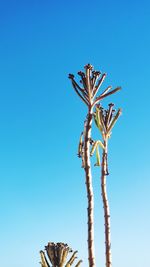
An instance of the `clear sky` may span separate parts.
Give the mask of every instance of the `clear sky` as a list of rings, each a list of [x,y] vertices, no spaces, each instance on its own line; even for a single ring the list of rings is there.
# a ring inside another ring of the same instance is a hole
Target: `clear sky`
[[[112,254],[113,267],[150,266],[149,250],[150,242],[150,214],[149,210],[150,198],[150,162],[149,158],[150,150],[150,126],[149,122],[150,112],[150,36],[149,32],[150,24],[150,6],[149,1],[100,1],[78,0],[74,1],[28,0],[0,1],[0,216],[0,265],[6,267],[34,267],[39,266],[39,252],[49,241],[60,242],[66,242],[74,249],[78,249],[80,258],[84,260],[83,267],[87,266],[87,228],[85,179],[80,160],[76,157],[78,139],[83,127],[83,121],[86,115],[86,108],[74,92],[67,77],[70,72],[75,74],[78,70],[82,70],[84,65],[90,62],[95,68],[108,74],[103,89],[110,84],[114,87],[121,85],[123,90],[105,101],[115,102],[117,107],[123,107],[123,114],[116,125],[109,143],[109,161],[110,175],[108,179],[108,190],[111,210]],[[101,200],[99,179],[100,169],[95,169],[93,173],[93,179],[95,194],[95,226],[96,256],[97,266],[104,266],[104,240],[103,213]]]

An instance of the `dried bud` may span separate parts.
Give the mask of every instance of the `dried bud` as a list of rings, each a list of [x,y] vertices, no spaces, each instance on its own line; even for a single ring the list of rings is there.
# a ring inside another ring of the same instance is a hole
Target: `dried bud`
[[[100,76],[101,72],[99,71],[95,71],[95,74],[98,78]]]
[[[83,67],[86,69],[92,70],[93,68],[94,67],[90,64],[88,64]]]
[[[109,103],[108,105],[109,107],[113,107],[115,105],[113,103]]]
[[[68,77],[69,79],[73,79],[74,77],[74,75],[73,74],[69,74]]]
[[[84,72],[80,71],[79,70],[78,75],[83,76],[85,76]]]

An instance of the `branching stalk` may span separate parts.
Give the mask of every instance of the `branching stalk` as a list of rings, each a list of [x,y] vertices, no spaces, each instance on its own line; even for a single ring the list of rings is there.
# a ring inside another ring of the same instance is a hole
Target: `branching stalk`
[[[109,206],[106,187],[106,178],[108,174],[109,176],[108,169],[108,162],[107,158],[108,152],[108,140],[110,137],[112,128],[113,128],[116,122],[121,114],[121,109],[117,109],[119,110],[114,114],[115,111],[113,109],[114,104],[110,102],[109,107],[109,108],[104,110],[99,104],[96,108],[96,112],[94,114],[95,121],[96,125],[100,131],[103,139],[102,153],[101,174],[101,190],[103,205],[104,210],[105,232],[105,249],[106,263],[106,267],[110,267],[112,266],[111,255],[111,248],[110,227],[110,215]],[[100,141],[95,141],[95,143]],[[93,151],[94,149],[94,144],[93,146]]]
[[[90,154],[91,136],[91,130],[93,115],[93,110],[96,105],[104,98],[120,90],[120,87],[110,91],[111,86],[107,87],[97,98],[96,96],[107,74],[102,74],[98,71],[92,71],[93,69],[92,65],[88,64],[85,67],[85,74],[81,71],[77,72],[81,78],[81,82],[84,88],[82,88],[78,85],[74,79],[74,75],[69,73],[69,78],[71,79],[72,83],[74,89],[78,95],[87,106],[88,110],[86,121],[83,133],[80,138],[78,150],[78,155],[82,160],[82,166],[85,170],[86,182],[87,195],[88,203],[88,251],[89,267],[95,267],[95,260],[94,237],[94,201],[92,181],[91,166]],[[104,173],[106,172],[105,168],[107,167],[107,160],[106,156],[103,156],[103,173],[102,177],[103,195],[104,204],[107,220],[105,224],[109,228],[109,223],[107,214],[108,210],[107,197],[106,199],[105,177]],[[96,123],[102,133],[103,138],[108,137],[107,128],[108,125],[105,125],[104,115],[102,110],[96,112]],[[96,166],[100,166],[100,158],[99,154],[98,147],[96,147],[97,157],[97,161]],[[111,114],[107,113],[107,120],[111,118]],[[109,235],[107,239],[109,241]]]

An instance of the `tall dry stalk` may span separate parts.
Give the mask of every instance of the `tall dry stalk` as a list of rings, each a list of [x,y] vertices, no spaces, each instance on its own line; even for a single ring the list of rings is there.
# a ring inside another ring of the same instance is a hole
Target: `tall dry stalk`
[[[110,214],[108,198],[107,193],[106,180],[108,174],[109,176],[108,167],[108,140],[110,137],[114,125],[121,114],[121,109],[119,109],[115,114],[115,110],[113,108],[114,104],[109,104],[109,108],[105,111],[101,106],[97,106],[95,116],[95,120],[96,124],[100,131],[102,135],[103,142],[101,143],[100,141],[96,142],[93,146],[92,155],[94,152],[94,150],[98,147],[98,143],[102,148],[103,152],[102,153],[101,174],[101,190],[103,205],[104,211],[105,231],[105,251],[106,263],[106,267],[110,267],[112,266],[111,253],[111,247],[110,226]],[[99,154],[97,154],[97,162],[100,163]],[[96,164],[99,165],[101,164]]]
[[[80,139],[79,146],[78,156],[82,158],[82,166],[85,170],[86,184],[88,204],[87,212],[88,218],[88,253],[89,267],[95,267],[95,259],[94,236],[94,201],[91,170],[90,151],[90,146],[92,142],[91,139],[91,130],[93,114],[93,108],[104,98],[120,90],[120,86],[113,90],[111,90],[111,86],[107,87],[97,98],[96,95],[106,76],[106,73],[102,74],[98,71],[94,71],[92,65],[89,64],[85,66],[85,73],[81,71],[78,73],[81,79],[81,87],[75,80],[73,74],[69,74],[69,78],[71,79],[73,87],[75,91],[82,100],[87,106],[88,110],[83,132]]]

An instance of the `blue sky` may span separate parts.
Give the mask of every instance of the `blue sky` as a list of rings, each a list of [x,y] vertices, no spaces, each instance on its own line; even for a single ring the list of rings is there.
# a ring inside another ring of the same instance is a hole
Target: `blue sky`
[[[66,242],[74,249],[78,249],[80,258],[84,260],[83,266],[87,266],[87,226],[86,209],[87,205],[84,176],[80,161],[76,156],[77,145],[86,113],[86,107],[75,94],[67,77],[70,72],[76,74],[87,62],[93,64],[95,68],[108,73],[104,88],[110,84],[114,87],[121,85],[123,90],[103,103],[115,102],[117,107],[123,107],[123,114],[115,127],[109,146],[109,155],[110,175],[108,179],[108,189],[111,211],[112,249],[113,265],[117,267],[136,266],[149,266],[150,262],[149,256],[150,224],[149,206],[150,200],[149,192],[150,182],[149,152],[150,148],[149,136],[150,130],[149,122],[150,111],[149,107],[150,89],[149,65],[150,59],[150,37],[149,33],[150,21],[149,15],[150,5],[147,1],[88,1],[41,1],[37,0],[17,1],[0,1],[0,169],[1,191],[0,196],[1,228],[1,265],[5,267],[34,267],[39,266],[39,250],[44,248],[48,241],[61,242]],[[104,265],[104,242],[103,213],[100,193],[99,178],[100,169],[93,169],[93,179],[95,194],[95,229],[96,257],[97,265]]]

